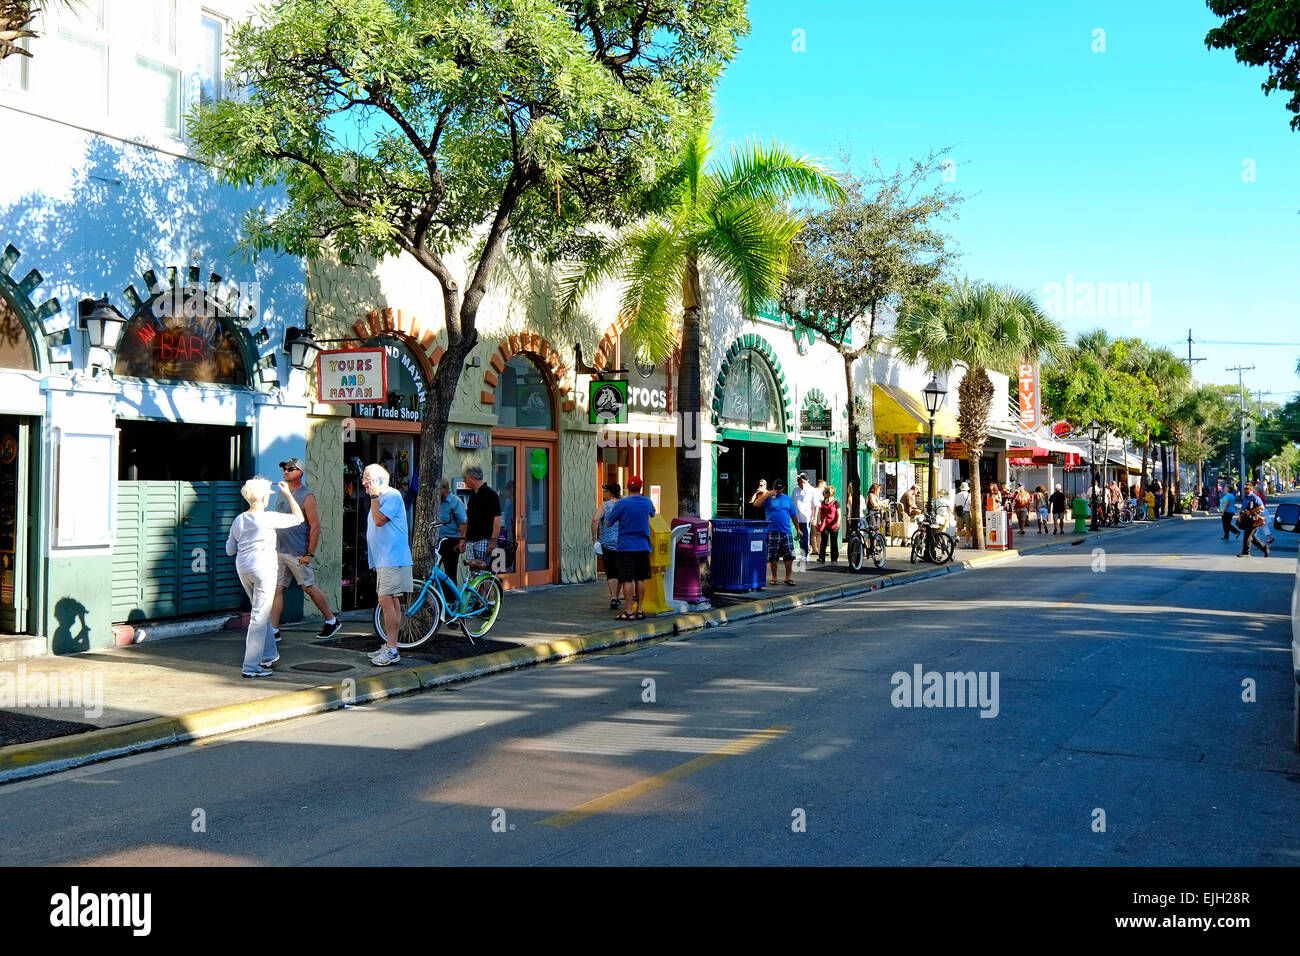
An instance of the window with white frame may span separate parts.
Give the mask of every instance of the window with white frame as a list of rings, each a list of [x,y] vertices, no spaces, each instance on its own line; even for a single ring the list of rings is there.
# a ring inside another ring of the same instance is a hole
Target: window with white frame
[[[107,0],[85,0],[68,6],[62,13],[58,27],[48,35],[52,43],[49,50],[51,70],[45,71],[48,94],[53,101],[74,105],[81,111],[97,116],[108,113],[109,81]]]
[[[0,90],[25,91],[29,89],[29,67],[30,57],[18,53],[14,53],[0,61]],[[30,51],[30,39],[25,37],[16,41],[15,45],[20,49]]]
[[[226,95],[223,55],[228,29],[228,25],[226,20],[205,10],[201,16],[200,29],[199,76],[199,98],[202,106],[210,106]]]
[[[139,110],[153,128],[166,130],[174,136],[180,135],[183,106],[181,76],[177,45],[177,0],[136,0],[138,7],[135,14],[137,45],[134,66],[134,109]]]

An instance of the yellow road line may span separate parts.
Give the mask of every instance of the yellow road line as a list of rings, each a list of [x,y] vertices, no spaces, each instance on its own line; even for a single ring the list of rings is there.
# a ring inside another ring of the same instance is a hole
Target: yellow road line
[[[565,827],[594,815],[604,812],[685,777],[729,757],[744,754],[791,730],[789,726],[774,726],[728,743],[711,753],[691,760],[671,769],[582,804],[570,810],[542,820],[540,824],[555,827]]]
[[[1054,608],[1066,607],[1080,600],[1081,599],[1089,596],[1092,592],[1080,592],[1080,593],[1072,596],[1063,601],[1050,605]]]

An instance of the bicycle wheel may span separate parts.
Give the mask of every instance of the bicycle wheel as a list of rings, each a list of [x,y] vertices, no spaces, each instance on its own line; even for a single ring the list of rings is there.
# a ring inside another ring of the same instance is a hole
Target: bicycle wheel
[[[1133,519],[1132,512],[1127,508],[1120,510],[1119,517],[1119,523],[1122,525],[1127,525],[1131,523]]]
[[[936,564],[941,565],[951,560],[953,556],[955,544],[954,539],[945,533],[936,533],[933,544],[933,548],[934,560]]]
[[[468,614],[458,620],[465,635],[471,640],[484,636],[490,630],[498,616],[503,598],[503,591],[499,578],[489,573],[483,573],[475,576],[466,586],[465,601],[468,607]]]
[[[883,533],[877,532],[872,535],[871,558],[876,568],[880,569],[884,567],[886,562],[886,541]]]
[[[442,599],[435,588],[431,588],[413,598],[408,595],[398,596],[402,614],[396,643],[399,649],[408,649],[418,647],[430,639],[436,632],[442,618]],[[377,604],[375,611],[375,631],[382,641],[387,639],[383,621],[382,607]]]
[[[911,546],[910,563],[917,563],[924,559],[925,549],[925,540],[923,531],[918,529],[913,535],[911,541]]]
[[[847,558],[850,568],[855,571],[861,571],[863,567],[863,540],[860,533],[854,532],[850,536],[847,546]]]

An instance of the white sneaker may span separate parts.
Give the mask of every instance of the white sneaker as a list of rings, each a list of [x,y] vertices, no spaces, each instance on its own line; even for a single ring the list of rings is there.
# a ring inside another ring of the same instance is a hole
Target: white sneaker
[[[269,668],[280,661],[281,658],[278,652],[273,658],[261,661],[261,668]]]
[[[400,655],[396,649],[390,649],[386,647],[370,657],[371,663],[375,666],[385,666],[393,664],[401,660]]]
[[[260,668],[257,672],[250,673],[248,672],[243,672],[242,676],[246,678],[256,678],[274,676],[274,672],[272,670],[264,668]]]

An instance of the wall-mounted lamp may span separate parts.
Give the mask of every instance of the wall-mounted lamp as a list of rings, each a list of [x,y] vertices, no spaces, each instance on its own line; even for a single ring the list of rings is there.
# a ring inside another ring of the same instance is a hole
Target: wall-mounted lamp
[[[465,369],[473,368],[477,368],[481,367],[481,359],[477,354],[468,358],[465,364]]]
[[[83,300],[80,309],[80,325],[86,332],[91,348],[101,348],[110,352],[115,351],[126,320],[110,303],[106,295],[98,299]]]
[[[284,351],[288,353],[291,366],[304,371],[312,367],[315,363],[316,357],[321,350],[320,346],[307,330],[291,327],[286,330],[283,345]]]

